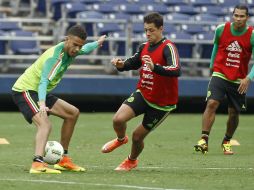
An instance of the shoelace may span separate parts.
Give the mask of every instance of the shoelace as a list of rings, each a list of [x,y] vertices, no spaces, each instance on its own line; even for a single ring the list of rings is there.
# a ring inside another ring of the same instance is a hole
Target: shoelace
[[[121,144],[123,142],[121,142],[116,139],[114,139],[112,143],[109,144],[109,149],[110,149]]]
[[[225,151],[231,151],[231,145],[229,144],[223,144]]]
[[[204,141],[203,139],[199,141],[198,144],[204,146],[202,145],[206,145],[205,139]]]

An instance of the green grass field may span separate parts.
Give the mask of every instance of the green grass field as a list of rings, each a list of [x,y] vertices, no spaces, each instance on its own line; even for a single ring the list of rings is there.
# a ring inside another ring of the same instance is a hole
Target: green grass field
[[[109,154],[102,154],[100,151],[102,145],[109,140],[115,137],[111,123],[111,119],[114,113],[82,113],[79,118],[69,151],[74,161],[86,167],[87,171],[83,173],[64,172],[58,175],[47,174],[35,175],[28,174],[33,154],[33,146],[35,127],[27,124],[20,113],[0,113],[0,119],[1,123],[0,132],[0,138],[5,138],[11,143],[8,145],[0,145],[0,189],[5,190],[36,190],[44,189],[51,190],[69,189],[74,190],[138,190],[142,189],[146,190],[197,189],[220,189],[224,190],[241,189],[254,189],[253,185],[254,173],[254,145],[253,141],[254,131],[253,125],[254,119],[252,115],[242,115],[240,119],[240,125],[236,133],[234,138],[240,142],[241,146],[234,146],[235,155],[231,156],[224,156],[220,147],[220,144],[225,131],[226,115],[218,115],[211,134],[209,144],[209,152],[206,156],[193,152],[193,145],[197,142],[200,137],[201,114],[171,114],[160,127],[151,133],[147,138],[145,142],[145,148],[139,159],[139,164],[137,168],[130,172],[117,172],[113,170],[116,166],[126,158],[130,150],[131,142]],[[51,115],[51,120],[53,124],[53,130],[50,136],[50,140],[59,140],[59,133],[61,124],[61,120]],[[127,133],[130,136],[136,125],[141,121],[140,117],[129,122]]]

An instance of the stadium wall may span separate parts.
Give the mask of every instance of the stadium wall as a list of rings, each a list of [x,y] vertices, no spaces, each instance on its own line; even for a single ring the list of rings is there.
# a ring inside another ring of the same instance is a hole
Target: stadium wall
[[[79,107],[81,111],[116,111],[125,98],[129,96],[135,89],[138,79],[135,77],[130,78],[117,76],[104,76],[100,77],[65,77],[53,92],[54,94]],[[179,84],[179,92],[180,100],[176,112],[186,112],[190,113],[203,112],[205,104],[204,103],[209,79],[199,78],[186,78],[180,77]],[[16,76],[0,76],[0,82],[1,86],[0,91],[0,95],[1,111],[10,111],[18,109],[13,105],[11,97],[11,88],[17,78]],[[247,95],[248,99],[248,113],[254,113],[254,84],[251,84]],[[226,112],[226,103],[223,103],[220,107],[219,112]]]

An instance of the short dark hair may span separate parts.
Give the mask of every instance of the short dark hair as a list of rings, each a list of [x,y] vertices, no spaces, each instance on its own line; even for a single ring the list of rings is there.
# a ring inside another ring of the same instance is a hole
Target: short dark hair
[[[249,14],[248,7],[246,5],[242,4],[239,4],[235,6],[233,11],[233,15],[235,13],[235,9],[246,10],[246,15],[249,16]]]
[[[67,32],[67,35],[71,35],[76,36],[82,39],[82,40],[86,40],[87,36],[86,30],[80,25],[75,25],[71,27],[70,27]]]
[[[144,18],[144,23],[149,23],[147,24],[154,23],[154,25],[158,28],[162,26],[163,26],[163,18],[161,14],[160,16],[160,14],[156,12],[154,12],[147,14]]]

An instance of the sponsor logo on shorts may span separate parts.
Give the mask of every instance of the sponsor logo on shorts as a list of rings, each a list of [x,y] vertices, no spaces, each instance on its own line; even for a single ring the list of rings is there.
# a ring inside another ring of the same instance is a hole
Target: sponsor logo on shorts
[[[207,93],[206,100],[207,102],[207,100],[211,95],[211,91],[208,91]]]
[[[211,96],[211,91],[208,91],[207,94],[207,98]]]
[[[134,97],[130,97],[126,100],[129,102],[133,102],[134,101]]]

